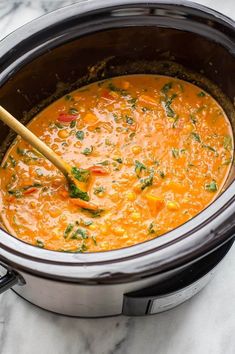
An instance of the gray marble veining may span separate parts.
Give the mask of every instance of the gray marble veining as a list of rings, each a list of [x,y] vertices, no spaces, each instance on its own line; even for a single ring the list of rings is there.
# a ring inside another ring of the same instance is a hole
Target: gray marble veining
[[[235,247],[233,247],[226,258],[214,280],[198,295],[184,304],[168,312],[146,318],[137,318],[117,317],[101,319],[84,319],[68,318],[49,313],[37,308],[23,300],[10,291],[0,296],[0,354],[144,354],[235,354]],[[0,38],[36,17],[60,7],[80,1],[60,0],[54,1],[40,0],[28,0],[22,1],[0,0]],[[235,19],[235,0],[201,0],[197,2],[214,8]]]

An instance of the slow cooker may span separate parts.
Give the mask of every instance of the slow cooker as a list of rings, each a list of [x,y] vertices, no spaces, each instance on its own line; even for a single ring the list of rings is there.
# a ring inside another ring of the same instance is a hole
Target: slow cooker
[[[232,20],[208,8],[188,2],[174,1],[88,0],[61,9],[35,20],[17,30],[0,42],[0,103],[25,124],[36,113],[52,101],[75,88],[100,79],[124,74],[141,73],[169,74],[196,83],[215,97],[227,113],[235,130],[234,104],[235,90],[235,26]],[[233,243],[235,231],[235,185],[233,170],[222,193],[211,205],[191,220],[163,236],[128,248],[105,252],[91,253],[72,253],[56,252],[38,248],[25,243],[8,234],[2,225],[0,232],[0,262],[2,269],[0,284],[0,293],[12,287],[17,294],[40,307],[58,313],[73,316],[97,317],[121,314],[132,315],[147,315],[167,310],[190,298],[206,285]],[[15,136],[0,122],[1,151],[2,156]]]

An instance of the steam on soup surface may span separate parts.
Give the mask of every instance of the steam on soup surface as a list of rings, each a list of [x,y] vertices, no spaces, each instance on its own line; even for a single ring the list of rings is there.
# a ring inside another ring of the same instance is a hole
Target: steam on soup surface
[[[175,228],[193,217],[214,200],[220,191],[227,177],[233,157],[233,144],[231,127],[222,109],[211,96],[194,85],[171,77],[150,75],[134,75],[115,78],[92,84],[63,97],[45,109],[30,122],[29,128],[57,153],[73,166],[77,167],[78,178],[84,182],[86,190],[82,198],[98,205],[100,210],[93,212],[81,208],[80,200],[68,188],[66,179],[55,167],[19,137],[6,154],[0,173],[0,191],[1,212],[5,225],[12,234],[25,242],[52,250],[79,252],[102,251],[116,249],[132,245],[154,238]]]

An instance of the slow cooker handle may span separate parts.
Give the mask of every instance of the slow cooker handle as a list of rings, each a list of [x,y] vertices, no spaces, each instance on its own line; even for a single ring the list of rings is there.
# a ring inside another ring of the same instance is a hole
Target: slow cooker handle
[[[17,284],[19,280],[19,278],[17,274],[13,271],[6,268],[7,269],[7,273],[0,278],[0,294],[11,288],[13,286]],[[1,266],[5,267],[1,264]]]

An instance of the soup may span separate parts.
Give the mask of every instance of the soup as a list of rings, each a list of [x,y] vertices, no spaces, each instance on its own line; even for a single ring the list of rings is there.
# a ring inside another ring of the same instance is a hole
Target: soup
[[[80,177],[84,179],[87,185],[87,192],[78,199],[69,189],[65,177],[48,161],[28,144],[18,137],[7,153],[3,161],[0,173],[0,189],[1,215],[7,229],[16,237],[30,244],[56,251],[79,252],[89,252],[104,251],[130,246],[159,236],[181,225],[199,213],[218,196],[228,175],[233,157],[233,143],[231,126],[223,110],[211,96],[196,86],[175,78],[153,75],[131,75],[106,80],[91,84],[67,95],[52,104],[40,113],[29,123],[28,127],[67,162],[76,167]],[[99,210],[89,210],[82,203],[82,198],[87,203],[91,202],[99,206]]]

